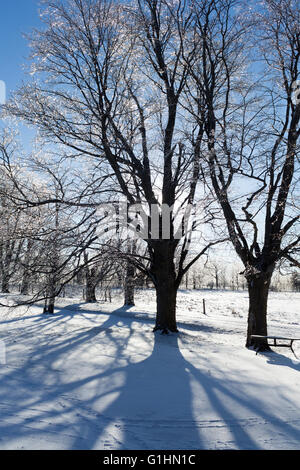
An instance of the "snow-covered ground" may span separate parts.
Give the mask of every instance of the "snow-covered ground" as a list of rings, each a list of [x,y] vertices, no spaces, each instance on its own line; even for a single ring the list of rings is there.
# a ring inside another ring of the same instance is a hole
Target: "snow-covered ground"
[[[300,363],[288,348],[276,349],[276,353],[256,354],[244,347],[247,322],[247,292],[181,291],[178,297],[178,320],[180,333],[164,336],[152,332],[155,308],[155,293],[150,290],[136,294],[136,308],[122,309],[122,298],[115,298],[112,303],[85,304],[79,299],[59,299],[55,316],[42,315],[42,305],[12,310],[1,307],[0,312],[0,339],[6,350],[6,364],[0,364],[0,449],[128,449],[132,450],[191,449],[300,449]],[[300,293],[271,293],[269,304],[269,334],[300,337]],[[207,317],[202,312],[202,298],[206,300]],[[300,360],[300,340],[294,348]]]

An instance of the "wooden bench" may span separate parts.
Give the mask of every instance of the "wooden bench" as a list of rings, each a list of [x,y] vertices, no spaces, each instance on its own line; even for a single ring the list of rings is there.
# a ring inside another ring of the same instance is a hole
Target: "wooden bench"
[[[269,344],[268,342],[269,346],[276,347],[289,347],[292,351],[296,358],[297,358],[293,348],[293,342],[296,341],[300,340],[300,338],[292,338],[276,336],[269,336],[255,335],[251,335],[251,338],[273,340],[273,344]],[[288,343],[278,343],[278,341],[286,341],[290,343],[286,344]],[[259,351],[259,347],[256,352],[256,355]]]

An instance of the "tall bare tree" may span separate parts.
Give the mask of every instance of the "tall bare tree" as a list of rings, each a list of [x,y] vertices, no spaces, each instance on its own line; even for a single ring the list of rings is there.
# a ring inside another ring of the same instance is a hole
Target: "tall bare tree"
[[[294,203],[297,192],[297,160],[299,156],[299,138],[300,100],[295,95],[295,85],[299,79],[300,37],[300,11],[298,2],[291,0],[264,0],[257,9],[245,10],[246,14],[240,17],[236,14],[238,2],[230,0],[211,0],[206,2],[196,1],[197,9],[195,25],[195,32],[201,44],[201,50],[197,64],[191,63],[190,71],[193,78],[190,95],[192,113],[199,126],[205,122],[207,172],[210,178],[212,190],[216,196],[224,217],[231,242],[244,265],[249,293],[249,305],[248,328],[246,345],[261,349],[269,349],[266,339],[253,339],[252,335],[267,336],[267,301],[271,278],[277,263],[283,258],[293,259],[293,253],[299,245],[299,212]]]
[[[93,162],[95,177],[86,194],[102,195],[100,200],[109,202],[121,195],[126,198],[131,208],[142,203],[147,207],[148,216],[154,206],[158,216],[158,229],[149,221],[149,236],[144,238],[148,246],[149,259],[138,259],[139,268],[147,271],[156,287],[157,305],[156,329],[164,331],[177,331],[176,318],[176,293],[182,277],[193,263],[212,245],[221,241],[210,236],[208,242],[204,241],[193,259],[188,261],[190,233],[183,231],[181,238],[176,235],[176,209],[191,208],[198,200],[197,186],[201,177],[200,150],[205,130],[204,121],[194,128],[194,123],[184,118],[187,114],[184,92],[188,86],[189,70],[199,48],[198,41],[190,35],[194,17],[193,2],[161,0],[139,0],[133,3],[98,0],[48,0],[42,15],[43,29],[33,32],[31,39],[32,53],[32,71],[37,77],[18,91],[6,108],[8,112],[37,127],[44,141],[61,144],[68,156],[78,161]],[[169,236],[163,237],[164,207],[168,207]],[[175,265],[176,257],[180,261]]]

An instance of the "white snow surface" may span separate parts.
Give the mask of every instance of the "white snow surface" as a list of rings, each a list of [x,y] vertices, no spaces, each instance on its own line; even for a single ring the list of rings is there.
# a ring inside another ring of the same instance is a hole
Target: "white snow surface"
[[[81,299],[58,299],[55,315],[42,315],[42,305],[12,309],[1,307],[0,312],[0,339],[6,350],[6,364],[0,363],[0,449],[51,449],[158,450],[245,449],[283,450],[300,449],[300,363],[289,348],[278,348],[272,353],[257,354],[245,348],[248,300],[247,292],[209,291],[180,291],[178,295],[178,324],[180,333],[164,335],[152,331],[155,318],[155,292],[150,289],[138,291],[136,295],[136,306],[129,309],[122,307],[122,296],[114,297],[112,303],[85,304]],[[269,335],[300,337],[300,293],[272,293],[269,299]],[[300,360],[300,341],[295,343],[295,351]],[[206,301],[206,317],[202,312],[202,298]]]

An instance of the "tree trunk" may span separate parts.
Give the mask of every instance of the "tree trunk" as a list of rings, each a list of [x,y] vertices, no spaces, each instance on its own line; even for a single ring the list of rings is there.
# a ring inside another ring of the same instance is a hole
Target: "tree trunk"
[[[129,306],[133,306],[135,305],[134,300],[134,283],[135,269],[133,265],[128,262],[127,262],[125,279],[124,286],[124,305]]]
[[[55,276],[51,276],[48,282],[49,282],[48,286],[47,287],[47,296],[45,300],[44,313],[54,314],[55,301],[56,295],[56,280]]]
[[[246,347],[252,347],[257,350],[262,351],[271,350],[266,339],[261,339],[251,338],[251,335],[256,335],[267,336],[267,306],[268,296],[272,273],[268,272],[269,273],[261,273],[257,276],[252,276],[247,279],[248,286],[249,300],[248,326]]]
[[[24,271],[20,292],[23,295],[27,295],[29,292],[29,273]]]
[[[32,254],[33,242],[30,238],[27,241],[27,246],[25,254],[24,265],[20,293],[26,296],[29,292],[30,274],[29,266],[31,254]]]
[[[173,332],[177,332],[176,313],[176,307],[177,287],[171,275],[167,274],[167,270],[163,270],[162,272],[158,273],[156,286],[157,306],[157,312],[155,330],[162,330],[163,333],[167,333],[169,331]]]
[[[176,277],[174,261],[174,244],[170,241],[163,242],[161,241],[154,247],[153,254],[153,262],[151,270],[154,276],[153,277],[156,290],[157,302],[157,307],[156,324],[154,330],[160,330],[164,333],[173,332],[177,332],[176,315],[176,301],[178,285],[176,281]]]
[[[49,299],[46,299],[43,313],[48,314],[54,314],[55,298],[56,297],[53,297]]]
[[[92,281],[91,283],[91,279],[87,278],[86,279],[85,300],[85,302],[89,303],[93,303],[97,302],[96,295],[96,286]]]
[[[218,272],[219,271],[215,270],[215,284],[217,291],[219,288],[219,277]]]
[[[2,284],[1,289],[2,293],[7,293],[11,292],[9,290],[9,280],[5,275],[2,280]]]
[[[84,252],[84,257],[85,265],[84,269],[85,275],[85,289],[84,294],[85,302],[89,303],[93,303],[97,302],[96,295],[96,287],[98,283],[96,280],[97,274],[95,266],[90,268],[88,265],[88,260],[89,260],[87,252]]]

